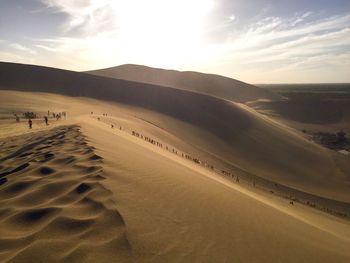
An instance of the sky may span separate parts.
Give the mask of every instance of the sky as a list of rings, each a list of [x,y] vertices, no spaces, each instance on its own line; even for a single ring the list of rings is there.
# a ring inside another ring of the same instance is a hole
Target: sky
[[[80,71],[111,67],[123,64],[137,64],[169,69],[198,71],[223,75],[251,83],[341,83],[350,82],[350,0],[73,0],[0,0],[0,61],[33,64]]]

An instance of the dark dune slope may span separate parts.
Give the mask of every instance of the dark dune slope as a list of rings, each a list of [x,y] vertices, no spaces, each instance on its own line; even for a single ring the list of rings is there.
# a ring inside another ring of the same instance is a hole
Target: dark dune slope
[[[165,114],[180,120],[193,124],[211,132],[225,140],[229,139],[233,135],[228,128],[232,125],[238,133],[239,128],[245,129],[249,127],[250,121],[246,113],[233,104],[223,100],[205,95],[181,90],[173,89],[147,84],[94,76],[89,74],[38,66],[9,63],[0,63],[0,89],[23,91],[47,92],[71,96],[79,96],[122,103],[140,107]],[[235,122],[218,121],[218,118],[225,120],[235,120]]]
[[[181,89],[202,93],[221,98],[237,102],[242,102],[253,101],[259,99],[278,100],[283,97],[271,91],[266,90],[234,79],[212,74],[207,74],[196,72],[183,72],[172,70],[167,70],[137,65],[128,64],[120,66],[87,72],[88,73],[100,76],[127,80]]]

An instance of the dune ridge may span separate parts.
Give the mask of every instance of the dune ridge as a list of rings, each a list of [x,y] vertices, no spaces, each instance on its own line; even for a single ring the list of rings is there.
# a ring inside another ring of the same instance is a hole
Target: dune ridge
[[[139,82],[180,89],[201,93],[237,102],[242,102],[253,101],[258,99],[279,100],[283,98],[283,97],[273,92],[230,78],[217,75],[188,71],[183,72],[179,71],[162,69],[130,64],[115,67],[89,71],[85,72],[94,75],[112,78]]]
[[[350,203],[315,195],[310,193],[301,191],[296,189],[264,178],[240,169],[241,168],[235,166],[233,170],[231,162],[226,162],[227,167],[225,168],[214,166],[209,159],[200,159],[191,153],[189,152],[183,152],[174,145],[171,145],[160,141],[155,137],[149,137],[131,127],[119,126],[117,120],[111,116],[110,117],[96,115],[98,116],[89,116],[97,121],[105,124],[118,132],[119,130],[131,136],[133,136],[143,141],[145,141],[156,147],[194,163],[200,167],[202,167],[218,175],[228,179],[235,183],[239,183],[243,185],[271,193],[272,194],[289,200],[291,204],[295,203],[299,203],[345,219],[350,219]],[[225,164],[225,159],[221,161]],[[158,125],[157,128],[161,129]]]
[[[127,220],[129,238],[132,245],[136,261],[149,262],[172,262],[176,261],[191,262],[260,262],[264,261],[281,262],[309,262],[313,260],[319,262],[337,261],[346,262],[350,256],[345,248],[348,244],[349,222],[341,218],[337,218],[298,204],[291,205],[285,200],[275,199],[254,190],[229,181],[171,152],[162,150],[138,138],[90,118],[84,121],[83,130],[95,144],[98,153],[105,157],[106,173],[111,174],[106,181],[119,201],[120,209]],[[265,195],[267,200],[263,201]]]
[[[3,262],[110,262],[111,258],[127,261],[130,259],[130,247],[125,230],[125,222],[116,208],[115,204],[111,197],[111,192],[100,182],[106,179],[101,165],[104,159],[94,153],[94,148],[87,143],[78,126],[62,126],[50,130],[4,139],[0,141],[1,149],[7,149],[1,152],[0,165],[0,256]]]

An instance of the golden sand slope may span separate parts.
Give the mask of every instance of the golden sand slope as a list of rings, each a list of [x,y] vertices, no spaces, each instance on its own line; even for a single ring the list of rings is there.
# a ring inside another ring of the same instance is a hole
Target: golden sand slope
[[[336,218],[297,204],[291,205],[287,201],[242,188],[239,184],[230,182],[207,170],[170,152],[138,139],[119,129],[113,129],[103,122],[92,119],[84,119],[82,126],[98,153],[105,157],[104,167],[108,177],[105,183],[112,192],[128,227],[128,236],[136,262],[347,262],[350,258],[350,253],[347,248],[350,244],[350,226],[348,221]]]
[[[78,126],[63,126],[52,130],[0,140],[1,149],[0,162],[0,257],[2,262],[108,262],[112,259],[125,261],[129,258],[130,246],[125,233],[125,224],[112,199],[112,193],[99,183],[105,179],[102,167],[102,158],[94,153],[94,148],[88,145]]]

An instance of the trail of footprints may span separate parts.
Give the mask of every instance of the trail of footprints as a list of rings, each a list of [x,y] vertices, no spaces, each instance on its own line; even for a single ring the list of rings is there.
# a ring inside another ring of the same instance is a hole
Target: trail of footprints
[[[102,168],[102,158],[94,153],[94,148],[88,145],[78,126],[65,126],[50,131],[16,137],[0,142],[0,261],[9,262],[73,262],[92,261],[98,257],[100,262],[106,262],[117,259],[119,255],[113,255],[118,251],[124,251],[127,255],[129,248],[129,244],[125,232],[125,225],[111,198],[111,192],[99,182],[105,179]],[[112,260],[111,255],[115,256]]]

